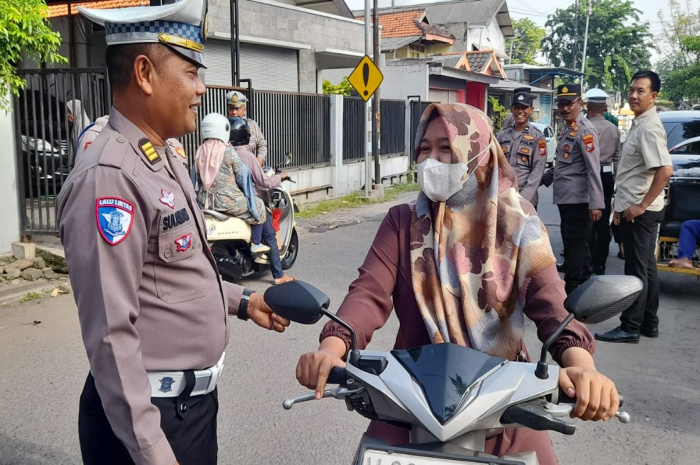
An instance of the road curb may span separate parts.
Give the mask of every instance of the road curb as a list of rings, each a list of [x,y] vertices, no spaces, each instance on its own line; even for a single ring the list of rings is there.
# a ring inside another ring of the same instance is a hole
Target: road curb
[[[71,289],[68,279],[55,280],[57,281],[36,283],[37,282],[29,282],[9,287],[0,291],[0,306],[4,306],[19,303],[23,297],[30,293],[35,293],[44,295],[59,287]]]

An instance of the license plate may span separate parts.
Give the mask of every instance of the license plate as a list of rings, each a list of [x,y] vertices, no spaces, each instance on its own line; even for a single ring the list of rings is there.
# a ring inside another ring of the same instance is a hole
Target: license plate
[[[478,462],[472,461],[468,459],[460,460],[441,458],[423,456],[409,455],[401,453],[392,453],[376,450],[366,449],[363,454],[362,459],[362,465],[449,465],[453,464],[458,465],[462,465],[466,463],[478,463],[483,465],[484,461]]]

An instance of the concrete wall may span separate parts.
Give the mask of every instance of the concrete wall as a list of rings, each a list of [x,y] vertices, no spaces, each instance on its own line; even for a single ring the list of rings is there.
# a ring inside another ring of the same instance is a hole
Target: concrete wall
[[[458,23],[446,25],[447,29],[455,36],[456,40],[454,46],[454,51],[469,51],[473,50],[472,45],[481,43],[481,49],[492,49],[505,52],[505,38],[501,30],[496,21],[491,21],[485,29],[479,29],[472,27],[470,29],[466,23]],[[465,29],[467,29],[466,34],[465,40]]]
[[[0,211],[2,215],[2,221],[0,221],[0,254],[10,253],[12,242],[18,241],[20,237],[20,217],[18,191],[16,154],[13,113],[6,113],[0,109],[0,140],[4,141],[5,149],[0,152]]]
[[[427,100],[428,96],[428,67],[426,63],[395,65],[388,63],[382,70],[384,77],[384,81],[381,86],[381,97],[388,99],[405,99],[410,95],[420,95],[422,100]]]
[[[311,49],[299,50],[299,91],[317,93],[317,73],[316,52],[325,49],[333,49],[347,52],[360,53],[364,52],[364,23],[355,20],[268,0],[243,0],[239,2],[240,35],[264,38],[270,40],[299,43],[309,45]],[[209,0],[209,35],[217,33],[230,34],[230,0]]]

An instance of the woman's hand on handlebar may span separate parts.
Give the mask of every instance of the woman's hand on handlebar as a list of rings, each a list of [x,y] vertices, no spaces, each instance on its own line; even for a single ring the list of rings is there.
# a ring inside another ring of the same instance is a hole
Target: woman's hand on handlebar
[[[316,399],[321,399],[324,390],[332,368],[336,366],[345,367],[345,362],[341,359],[345,354],[346,347],[344,341],[336,337],[332,336],[323,340],[318,351],[304,354],[300,357],[296,369],[296,376],[299,383],[308,388],[316,391],[315,395]]]
[[[560,369],[559,381],[560,389],[570,397],[576,399],[576,403],[571,414],[572,417],[595,421],[602,420],[606,421],[614,417],[619,408],[619,397],[614,382],[604,375],[592,368],[572,366]]]

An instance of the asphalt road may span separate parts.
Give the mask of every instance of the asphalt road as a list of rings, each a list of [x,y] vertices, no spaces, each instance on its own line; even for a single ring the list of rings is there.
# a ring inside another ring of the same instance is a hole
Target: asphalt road
[[[624,425],[615,420],[605,423],[577,423],[577,433],[569,438],[551,433],[561,463],[579,465],[614,464],[696,464],[700,462],[700,375],[697,369],[696,344],[700,318],[700,282],[686,275],[661,273],[661,337],[653,340],[644,338],[639,345],[619,345],[599,343],[595,358],[599,369],[613,378],[623,394],[633,423]],[[320,327],[293,326],[283,335],[271,334],[250,323],[232,319],[231,341],[227,351],[226,366],[220,388],[219,439],[221,464],[348,464],[367,421],[346,409],[343,402],[329,399],[296,405],[288,412],[282,408],[282,399],[306,392],[295,380],[294,369],[300,353],[316,349]],[[77,436],[77,402],[88,368],[79,333],[75,305],[71,295],[0,308],[0,390],[4,404],[0,408],[0,465],[80,464]],[[300,256],[291,274],[320,288],[330,296],[332,311],[338,307],[389,205],[383,204],[356,210],[332,213],[318,220],[301,222]],[[551,204],[551,190],[541,189],[540,213],[550,232],[553,249],[558,253],[561,248],[556,210]],[[390,349],[398,323],[392,318],[375,336],[370,348],[381,350]],[[246,281],[245,285],[261,291],[271,283],[270,275]],[[612,244],[608,272],[621,273],[623,263],[615,257],[617,247]],[[533,326],[528,330],[528,345],[532,354],[540,351]],[[618,323],[614,320],[595,326],[592,330],[607,330]]]

